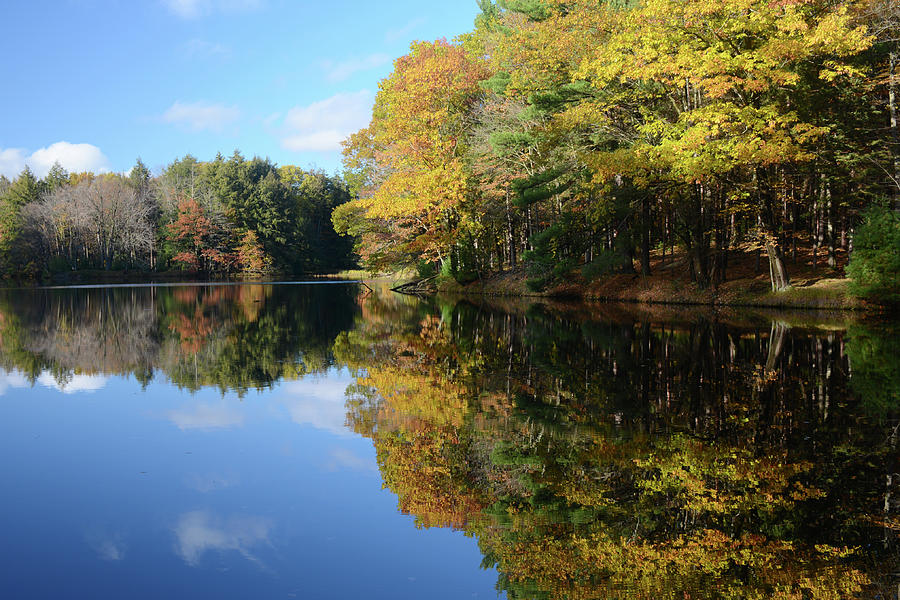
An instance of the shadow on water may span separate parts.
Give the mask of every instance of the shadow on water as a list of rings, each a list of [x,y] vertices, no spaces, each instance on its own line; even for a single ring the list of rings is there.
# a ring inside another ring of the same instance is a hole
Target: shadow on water
[[[499,570],[498,588],[510,598],[896,598],[900,581],[900,466],[898,456],[900,403],[900,328],[890,324],[823,324],[786,315],[659,314],[614,307],[490,306],[455,300],[421,301],[355,286],[240,286],[17,291],[0,294],[1,366],[35,379],[50,371],[61,383],[76,373],[130,374],[146,384],[157,372],[187,391],[209,386],[241,393],[336,367],[348,368],[357,378],[347,392],[347,421],[357,433],[373,440],[384,484],[397,496],[400,510],[415,517],[418,527],[451,527],[477,538],[486,566]]]

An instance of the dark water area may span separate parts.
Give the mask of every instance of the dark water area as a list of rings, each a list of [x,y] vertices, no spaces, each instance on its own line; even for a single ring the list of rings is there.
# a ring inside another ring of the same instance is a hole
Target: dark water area
[[[0,449],[8,459],[0,466],[1,598],[460,598],[561,599],[618,598],[899,598],[900,573],[900,328],[895,324],[822,320],[805,314],[728,315],[678,311],[642,312],[626,307],[473,303],[445,298],[422,300],[352,283],[308,285],[207,285],[0,291]]]

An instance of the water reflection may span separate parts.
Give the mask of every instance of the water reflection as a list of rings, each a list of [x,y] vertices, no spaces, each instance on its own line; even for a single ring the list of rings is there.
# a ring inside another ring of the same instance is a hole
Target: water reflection
[[[455,527],[478,538],[487,564],[500,570],[499,587],[511,598],[794,598],[895,597],[898,589],[898,395],[893,375],[899,362],[884,333],[858,326],[849,334],[782,321],[728,324],[701,318],[678,324],[652,317],[573,318],[538,309],[519,314],[461,303],[424,318],[402,334],[390,323],[390,344],[385,344],[384,324],[371,321],[344,340],[343,355],[367,358],[348,406],[353,429],[374,441],[384,482],[398,497],[400,510],[415,516],[420,527]]]
[[[100,560],[112,562],[124,560],[127,550],[127,545],[124,534],[117,532],[110,533],[99,529],[91,532],[85,535],[85,540],[90,547],[96,554]]]
[[[159,378],[193,393],[212,386],[224,394],[184,403],[160,413],[181,432],[237,435],[251,424],[248,405],[223,395],[279,387],[275,406],[296,424],[309,425],[339,440],[352,431],[373,441],[376,461],[342,446],[320,449],[322,466],[328,473],[378,473],[404,513],[420,528],[453,528],[477,539],[485,568],[498,570],[497,588],[509,598],[896,598],[900,579],[900,453],[900,337],[890,325],[818,321],[802,315],[761,316],[639,312],[616,307],[492,306],[445,300],[432,303],[346,286],[253,285],[10,292],[0,294],[0,363],[6,371],[0,391],[37,383],[68,392],[100,389],[115,376],[131,376],[144,386]],[[267,570],[261,551],[272,548],[276,520],[243,504],[239,511],[193,510],[181,513],[172,527],[177,557],[191,567],[228,554]],[[181,478],[182,485],[205,495],[254,481],[223,463]],[[129,549],[122,534],[98,532],[87,544],[105,561],[121,560]],[[260,498],[279,497],[280,489],[260,489]],[[293,461],[293,449],[286,445],[277,451]]]
[[[188,565],[195,566],[199,564],[205,554],[209,552],[236,552],[249,561],[263,567],[263,563],[254,553],[254,548],[270,545],[269,538],[273,525],[271,520],[259,517],[241,515],[233,516],[225,519],[216,517],[207,511],[194,511],[182,515],[173,529],[177,539],[176,552]]]
[[[30,385],[29,381],[21,373],[14,371],[10,372],[4,371],[0,371],[0,396],[4,395],[8,389],[25,388]]]
[[[330,377],[324,378],[309,377],[301,381],[288,382],[284,387],[284,402],[293,422],[312,426],[339,436],[349,435],[346,425],[346,415],[344,393],[348,385],[348,378],[344,373],[338,374],[332,373]]]
[[[293,380],[307,374],[321,372],[331,366],[331,346],[338,332],[352,328],[358,290],[352,286],[307,286],[300,294],[292,286],[246,285],[36,290],[0,290],[0,334],[3,340],[0,349],[4,368],[33,383],[49,384],[65,392],[100,389],[108,375],[131,375],[145,385],[158,371],[179,387],[190,391],[212,386],[242,394],[253,389],[264,389],[281,380]]]
[[[168,419],[181,430],[199,430],[228,429],[243,425],[246,416],[239,409],[230,407],[224,401],[217,404],[210,404],[202,403],[188,410],[173,410],[168,413]]]

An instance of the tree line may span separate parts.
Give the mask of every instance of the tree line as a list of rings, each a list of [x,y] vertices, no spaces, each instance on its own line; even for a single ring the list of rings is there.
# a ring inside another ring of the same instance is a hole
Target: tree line
[[[374,269],[411,264],[466,280],[524,263],[535,289],[580,268],[587,277],[613,272],[652,273],[654,257],[680,254],[693,282],[703,288],[727,280],[730,259],[737,253],[755,252],[767,258],[773,291],[790,286],[790,259],[797,260],[798,248],[811,254],[812,267],[836,267],[853,248],[853,235],[872,207],[900,205],[900,130],[897,107],[900,7],[894,0],[808,0],[785,2],[762,0],[479,0],[481,11],[472,30],[454,41],[416,42],[380,86],[370,125],[344,142],[345,175],[357,198],[334,211],[337,230],[357,235],[359,255]],[[900,221],[888,213],[887,231],[900,231]],[[888,254],[896,251],[896,234],[885,242]]]
[[[292,166],[277,166],[267,159],[245,159],[237,150],[231,157],[202,162],[189,155],[173,162],[155,177],[140,159],[127,174],[68,173],[57,164],[40,180],[28,167],[12,181],[0,176],[0,273],[8,278],[43,278],[66,271],[93,270],[165,271],[181,269],[207,276],[246,275],[250,276],[287,275],[333,272],[354,266],[352,241],[336,234],[330,218],[333,209],[350,199],[348,187],[336,176]]]

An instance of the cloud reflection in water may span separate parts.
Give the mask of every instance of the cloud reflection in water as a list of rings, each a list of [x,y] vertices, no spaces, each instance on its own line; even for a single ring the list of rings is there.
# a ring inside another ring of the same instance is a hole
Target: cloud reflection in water
[[[108,377],[96,375],[85,375],[77,374],[69,375],[66,379],[62,380],[57,378],[49,372],[43,372],[37,380],[42,386],[55,389],[66,394],[72,394],[82,392],[93,392],[98,391],[104,388],[108,381]]]
[[[218,405],[206,404],[199,404],[191,410],[173,410],[168,413],[168,417],[180,430],[202,430],[225,429],[243,425],[245,420],[243,413],[223,404]]]
[[[261,566],[261,561],[251,552],[253,548],[264,545],[270,545],[269,538],[272,527],[272,521],[261,517],[238,515],[232,516],[226,519],[218,518],[207,511],[191,511],[182,515],[174,529],[176,537],[175,552],[190,566],[198,566],[205,554],[211,551],[220,552],[235,551],[246,559]]]
[[[296,424],[307,425],[341,436],[352,435],[346,425],[346,390],[352,379],[343,377],[343,373],[337,372],[328,378],[310,378],[285,384],[284,388],[287,393],[285,403],[291,418]]]

